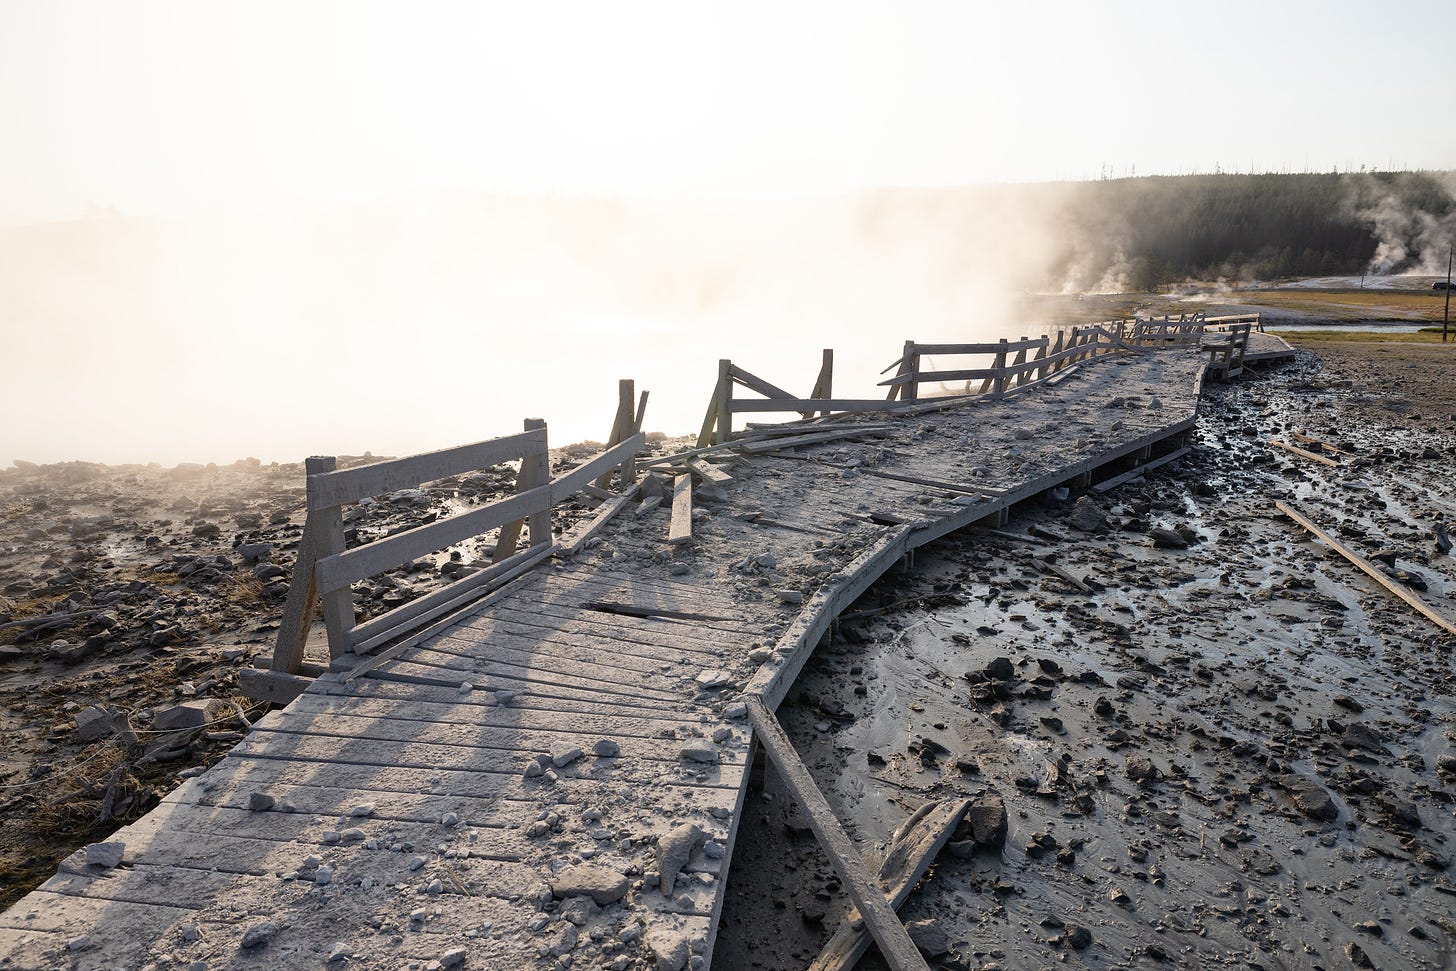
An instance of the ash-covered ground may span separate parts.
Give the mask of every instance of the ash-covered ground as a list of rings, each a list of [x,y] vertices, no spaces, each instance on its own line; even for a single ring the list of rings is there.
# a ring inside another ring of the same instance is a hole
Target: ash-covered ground
[[[1456,356],[1440,346],[1328,344],[1286,366],[1209,389],[1190,454],[1175,466],[1109,492],[1026,509],[1000,532],[973,530],[920,552],[917,569],[885,579],[854,606],[808,668],[779,714],[834,809],[874,864],[894,829],[927,799],[974,797],[974,813],[900,912],[935,967],[1448,968],[1456,932],[1456,682],[1451,661],[1456,639],[1407,607],[1273,509],[1284,498],[1456,619],[1456,565],[1439,537],[1456,528]],[[769,770],[757,776],[739,832],[715,967],[803,969],[846,913],[847,898],[800,812]],[[1327,443],[1342,467],[1333,469],[1267,445],[1296,431]],[[884,967],[873,952],[860,967]]]
[[[51,875],[66,855],[146,813],[180,779],[197,774],[228,751],[267,708],[240,694],[237,668],[270,659],[304,519],[304,466],[243,460],[231,465],[115,466],[78,462],[36,466],[22,461],[0,473],[0,835],[0,909]],[[346,510],[346,535],[351,546],[415,527],[514,492],[516,469],[502,466],[365,501]],[[354,586],[361,621],[438,587],[493,554],[493,533]],[[601,447],[590,443],[553,451],[553,462],[571,464]],[[575,500],[557,509],[556,528],[566,529],[588,508]],[[310,641],[311,659],[328,663],[321,622]],[[341,467],[378,460],[366,456],[341,459]]]

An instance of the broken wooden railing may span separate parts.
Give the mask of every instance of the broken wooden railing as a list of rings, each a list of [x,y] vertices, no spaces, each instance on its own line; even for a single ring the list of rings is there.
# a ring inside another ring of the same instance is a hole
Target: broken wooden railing
[[[839,412],[887,411],[896,409],[891,403],[880,399],[841,399],[832,397],[833,350],[824,349],[821,369],[808,398],[801,398],[734,364],[729,359],[720,359],[718,379],[697,441],[699,447],[727,443],[732,435],[733,415],[743,413],[798,413],[801,417],[826,416]],[[764,396],[760,398],[735,398],[734,391],[737,387],[746,388]]]
[[[557,478],[550,477],[546,422],[529,418],[520,434],[340,471],[333,456],[307,459],[307,515],[269,671],[248,671],[243,690],[263,700],[288,701],[308,685],[303,673],[319,673],[319,665],[304,665],[304,650],[317,606],[322,603],[331,663],[348,653],[366,654],[476,600],[490,589],[540,563],[557,548],[552,535],[553,507],[620,468],[625,489],[636,474],[632,463],[646,439],[639,429],[642,416],[628,405],[630,424],[619,409],[615,444]],[[352,548],[346,548],[342,509],[347,505],[449,477],[519,460],[515,495]],[[351,584],[497,529],[493,562],[443,587],[362,623],[357,623]],[[528,530],[528,546],[518,550],[522,526]],[[624,400],[631,395],[624,382]]]
[[[1205,332],[1225,332],[1239,325],[1248,324],[1254,332],[1263,333],[1265,330],[1260,312],[1251,314],[1227,315],[1205,318]]]
[[[1226,332],[1206,337],[1200,347],[1209,354],[1208,372],[1218,379],[1229,379],[1242,373],[1244,358],[1247,351],[1252,324],[1247,322],[1229,323]]]
[[[879,385],[889,387],[888,400],[915,401],[919,399],[921,384],[966,381],[964,394],[1003,396],[1009,391],[1048,380],[1057,372],[1092,357],[1128,348],[1118,335],[1099,325],[1058,330],[1054,341],[1046,335],[1033,339],[1022,337],[1015,341],[1004,339],[991,343],[945,344],[921,344],[907,340],[900,358],[885,369],[898,366],[896,374]],[[990,365],[966,369],[925,370],[921,359],[931,356],[968,356],[991,357]],[[972,390],[971,383],[980,380],[979,390]]]
[[[1205,317],[1203,313],[1185,314],[1174,317],[1170,315],[1162,317],[1136,319],[1124,338],[1137,348],[1152,345],[1167,346],[1196,345],[1201,341],[1205,326]]]

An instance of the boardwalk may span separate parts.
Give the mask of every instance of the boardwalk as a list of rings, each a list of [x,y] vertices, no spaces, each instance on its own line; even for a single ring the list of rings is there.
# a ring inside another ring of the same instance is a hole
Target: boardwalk
[[[1060,383],[1001,400],[978,399],[914,417],[837,417],[864,427],[852,437],[779,451],[766,448],[721,467],[733,480],[698,498],[691,544],[667,544],[668,506],[615,518],[586,550],[513,580],[418,646],[351,671],[323,676],[292,704],[263,718],[226,759],[172,792],[157,810],[114,835],[125,849],[121,867],[87,866],[84,853],[0,917],[0,967],[313,967],[670,968],[708,965],[753,742],[741,699],[759,693],[775,707],[832,619],[861,591],[915,548],[1059,485],[1109,478],[1133,462],[1173,453],[1194,422],[1205,357],[1181,348],[1108,356]],[[1254,333],[1246,361],[1289,355],[1282,340]]]

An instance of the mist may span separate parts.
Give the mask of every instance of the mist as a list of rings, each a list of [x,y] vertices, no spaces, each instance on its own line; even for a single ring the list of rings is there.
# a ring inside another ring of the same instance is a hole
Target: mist
[[[651,392],[646,428],[676,435],[697,430],[722,356],[792,391],[808,393],[824,346],[836,349],[836,393],[877,397],[874,381],[905,340],[984,339],[1027,332],[1015,309],[1020,294],[1043,284],[1054,245],[1055,222],[1044,197],[1003,187],[947,192],[887,190],[792,200],[637,199],[435,193],[350,205],[217,211],[166,221],[97,209],[80,220],[0,229],[0,314],[10,367],[10,418],[0,436],[0,457],[37,461],[163,462],[296,461],[309,454],[404,454],[514,432],[524,417],[546,418],[554,445],[607,436],[621,377]]]

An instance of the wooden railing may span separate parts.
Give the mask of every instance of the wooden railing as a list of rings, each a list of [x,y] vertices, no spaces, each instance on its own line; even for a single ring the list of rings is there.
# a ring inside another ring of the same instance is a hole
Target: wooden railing
[[[1249,340],[1249,334],[1254,324],[1249,322],[1228,323],[1226,332],[1211,337],[1202,345],[1202,349],[1209,354],[1209,371],[1217,378],[1227,379],[1242,373],[1244,360]]]
[[[718,377],[697,442],[699,447],[728,442],[732,435],[733,415],[743,413],[773,413],[796,412],[803,418],[848,411],[882,411],[897,410],[892,403],[878,399],[840,399],[832,397],[833,350],[825,348],[819,374],[808,398],[800,398],[725,359],[720,360]],[[735,387],[747,388],[765,397],[759,398],[734,398]]]
[[[1048,380],[1056,373],[1090,358],[1130,348],[1117,334],[1099,325],[1058,330],[1054,340],[1046,335],[1033,339],[1022,337],[1015,341],[1002,339],[994,343],[957,344],[919,344],[913,341],[906,342],[900,358],[885,369],[899,368],[894,376],[879,383],[883,387],[889,387],[888,400],[919,401],[921,384],[967,382],[963,394],[1002,396],[1011,391]],[[964,356],[990,357],[990,363],[980,367],[944,370],[927,370],[922,367],[922,358],[929,356]],[[972,390],[971,383],[980,380],[979,388]]]
[[[624,490],[635,478],[634,460],[644,444],[640,409],[632,408],[630,382],[622,383],[626,412],[620,407],[610,447],[555,479],[550,477],[546,423],[529,418],[520,434],[340,471],[333,456],[307,459],[307,515],[271,666],[273,672],[298,676],[316,605],[322,603],[331,661],[349,652],[364,654],[482,596],[491,583],[501,583],[533,566],[553,552],[552,517],[554,506],[620,470]],[[353,548],[346,548],[342,509],[349,503],[512,461],[520,461],[515,495]],[[499,528],[492,563],[449,584],[358,625],[350,584]],[[529,540],[524,550],[519,548],[523,525]]]

